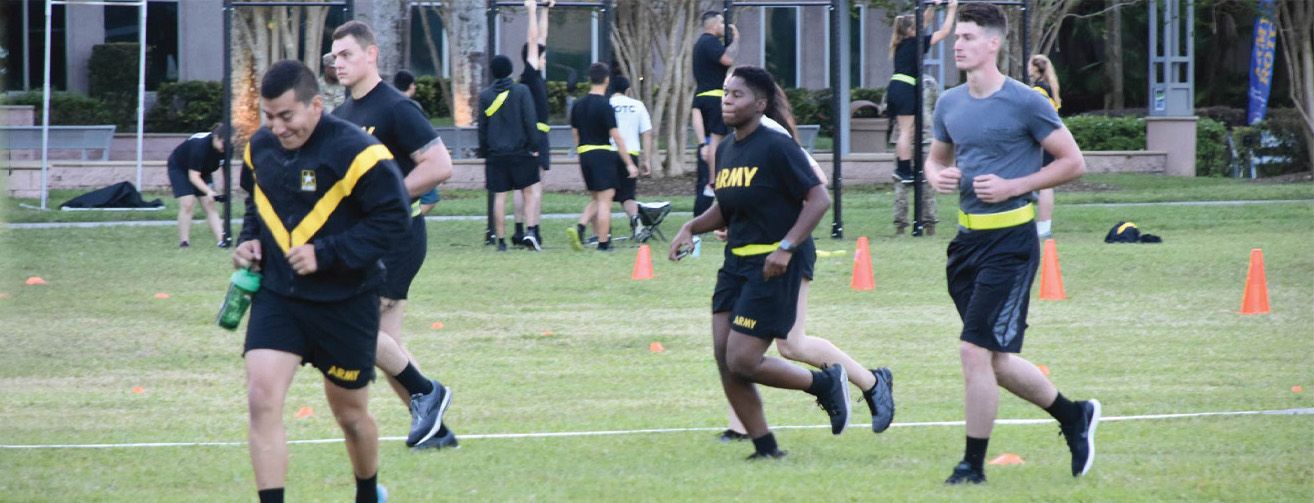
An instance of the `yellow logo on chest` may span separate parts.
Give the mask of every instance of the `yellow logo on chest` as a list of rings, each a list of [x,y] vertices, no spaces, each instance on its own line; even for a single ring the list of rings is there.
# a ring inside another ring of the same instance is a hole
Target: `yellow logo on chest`
[[[717,173],[715,189],[719,189],[729,187],[750,187],[754,177],[758,171],[759,167],[734,167],[725,169]]]

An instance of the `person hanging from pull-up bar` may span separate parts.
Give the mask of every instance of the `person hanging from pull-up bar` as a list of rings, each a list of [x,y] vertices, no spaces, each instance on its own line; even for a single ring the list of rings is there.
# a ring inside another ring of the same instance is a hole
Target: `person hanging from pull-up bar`
[[[721,109],[722,86],[728,70],[735,62],[739,45],[738,29],[732,24],[727,25],[722,14],[715,11],[707,11],[701,17],[703,33],[696,42],[693,51],[692,71],[696,84],[695,97],[692,103],[692,122],[696,137],[701,141],[699,150],[694,215],[698,215],[710,208],[714,200],[714,193],[711,185],[717,145],[730,132],[722,120]],[[728,28],[732,40],[729,45],[724,45],[721,40]]]
[[[894,177],[897,182],[907,184],[914,183],[914,169],[912,165],[914,114],[918,112],[916,101],[916,79],[920,78],[917,62],[924,54],[917,54],[917,38],[915,18],[912,14],[898,16],[895,20],[890,45],[890,55],[894,63],[894,73],[887,89],[888,113],[897,121],[899,133],[896,143],[897,162]],[[923,52],[929,51],[931,47],[948,37],[953,31],[958,0],[949,0],[945,21],[937,32],[923,35]],[[935,16],[935,9],[926,9],[922,25],[929,27]]]
[[[523,66],[520,83],[527,87],[533,100],[537,133],[533,139],[537,147],[536,164],[542,171],[550,170],[550,145],[548,141],[549,127],[548,123],[549,110],[546,84],[542,73],[546,68],[546,43],[548,35],[548,12],[555,4],[555,0],[549,0],[542,10],[538,10],[538,2],[534,0],[525,0],[524,5],[527,12],[527,38],[521,51]],[[541,210],[542,183],[535,183],[526,190],[514,192],[513,201],[515,232],[512,237],[512,245],[519,245],[541,252],[543,241],[539,226]]]

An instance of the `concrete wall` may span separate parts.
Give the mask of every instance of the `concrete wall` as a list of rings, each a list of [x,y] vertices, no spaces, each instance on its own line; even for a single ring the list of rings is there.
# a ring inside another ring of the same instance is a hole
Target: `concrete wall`
[[[223,79],[223,42],[224,38],[222,16],[223,0],[186,0],[179,3],[179,81],[203,80],[208,81],[218,81]]]
[[[84,5],[80,6],[66,5],[67,91],[85,94],[89,93],[89,60],[94,46],[105,43],[104,16],[104,6]]]

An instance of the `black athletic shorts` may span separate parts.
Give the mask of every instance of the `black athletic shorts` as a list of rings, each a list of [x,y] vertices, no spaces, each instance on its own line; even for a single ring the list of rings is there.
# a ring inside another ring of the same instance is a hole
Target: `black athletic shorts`
[[[485,161],[486,190],[499,193],[527,188],[540,181],[540,167],[536,158],[528,153],[523,155],[497,155],[488,157]]]
[[[1031,288],[1039,262],[1040,252],[1034,221],[1002,229],[961,232],[948,245],[947,277],[948,290],[963,321],[962,340],[996,352],[1019,353],[1022,349]]]
[[[263,288],[254,294],[243,353],[257,349],[270,349],[301,355],[303,364],[311,364],[337,386],[348,389],[357,389],[365,386],[373,379],[377,340],[380,323],[379,297],[372,291],[342,301],[332,302],[313,302],[277,295]]]
[[[380,297],[396,300],[407,300],[410,286],[424,262],[427,252],[427,229],[423,215],[411,218],[411,232],[408,238],[399,242],[385,254],[382,260],[386,270],[386,278],[378,293]]]
[[[738,257],[727,250],[722,268],[718,271],[717,282],[712,301],[712,313],[730,312],[731,326],[733,330],[763,339],[785,339],[796,322],[797,306],[801,284],[812,270],[816,257],[815,245],[811,239],[807,239],[796,247],[785,273],[770,280],[763,280],[763,265],[768,254]]]
[[[549,170],[551,166],[550,144],[548,133],[540,131],[537,136],[536,143],[537,143],[538,153],[536,160],[540,168],[544,170]]]
[[[891,118],[899,116],[911,116],[916,114],[916,89],[914,85],[901,81],[891,80],[887,88],[887,113]]]
[[[199,197],[204,196],[205,192],[200,190],[193,184],[189,178],[189,170],[183,169],[184,170],[169,169],[168,174],[174,197],[179,198],[191,195]],[[202,175],[203,181],[207,184],[212,184],[212,175],[208,173]]]
[[[704,134],[709,135],[715,134],[722,136],[728,135],[730,130],[724,123],[722,118],[721,97],[711,96],[696,96],[693,100],[692,107],[696,109],[700,110],[704,127]],[[701,137],[695,140],[702,141]]]
[[[613,198],[613,202],[622,203],[629,200],[635,200],[637,192],[637,178],[630,178],[629,173],[623,162],[619,162],[617,169],[618,183],[617,190]],[[636,168],[639,164],[639,157],[630,153],[630,157]]]
[[[600,149],[582,153],[578,156],[584,181],[588,191],[597,192],[618,188],[620,184],[618,173],[626,171],[616,151]]]

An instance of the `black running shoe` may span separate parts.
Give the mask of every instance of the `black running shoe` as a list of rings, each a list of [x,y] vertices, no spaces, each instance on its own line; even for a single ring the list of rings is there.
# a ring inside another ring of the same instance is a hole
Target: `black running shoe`
[[[522,232],[515,232],[511,237],[510,242],[512,246],[528,246],[527,244],[523,243],[526,233]]]
[[[190,246],[188,241],[181,241],[179,245],[179,248],[189,248],[189,246]]]
[[[1095,457],[1095,434],[1101,415],[1101,403],[1095,399],[1087,401],[1079,401],[1075,403],[1084,411],[1080,423],[1071,425],[1061,426],[1061,433],[1065,438],[1072,455],[1071,469],[1073,477],[1078,477],[1087,473],[1093,464]]]
[[[435,380],[432,380],[433,390],[426,394],[416,394],[411,397],[410,409],[412,417],[412,425],[406,443],[407,447],[413,447],[434,437],[442,425],[442,416],[451,401],[452,392]]]
[[[889,427],[894,417],[895,405],[892,394],[892,374],[889,368],[882,367],[870,370],[878,381],[874,387],[863,394],[864,398],[868,405],[872,418],[872,429],[874,433],[881,433]]]
[[[444,425],[442,425],[438,432],[429,440],[416,444],[412,449],[413,451],[428,450],[455,449],[460,447],[455,433]]]
[[[944,483],[948,485],[973,484],[986,484],[986,478],[983,472],[973,470],[968,462],[964,461],[958,464],[954,469],[950,477]]]
[[[541,245],[538,238],[537,232],[531,231],[525,234],[521,240],[515,242],[535,251],[542,251]]]
[[[788,453],[788,451],[778,449],[771,452],[756,452],[746,458],[747,461],[772,460],[784,458]]]
[[[914,182],[914,172],[909,168],[897,168],[893,173],[892,179],[904,184],[910,184]]]
[[[232,238],[225,238],[218,242],[217,247],[221,249],[227,249],[231,246],[232,242]]]
[[[499,239],[497,243],[496,252],[505,252],[508,250],[507,245],[504,239]]]
[[[828,374],[831,379],[830,387],[817,396],[817,403],[830,417],[833,435],[839,435],[845,430],[850,418],[850,403],[847,374],[843,366],[838,363],[822,367],[822,372]]]
[[[720,442],[728,442],[745,441],[751,438],[745,433],[738,432],[732,429],[727,429],[721,433],[715,438]]]

